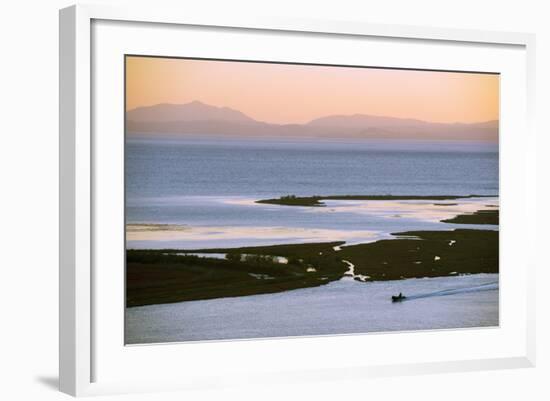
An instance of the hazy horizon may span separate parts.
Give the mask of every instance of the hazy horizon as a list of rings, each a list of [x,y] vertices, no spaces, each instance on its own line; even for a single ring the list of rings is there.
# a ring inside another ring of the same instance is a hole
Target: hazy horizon
[[[302,123],[274,123],[257,119],[252,117],[245,112],[223,105],[218,105],[210,104],[196,99],[185,103],[167,103],[169,102],[156,103],[148,105],[138,106],[131,109],[127,109],[126,112],[132,112],[139,109],[152,108],[158,106],[185,106],[195,104],[200,104],[214,107],[222,109],[227,109],[240,112],[246,116],[258,122],[276,125],[306,125],[316,120],[328,117],[353,117],[364,116],[386,118],[404,120],[414,120],[419,122],[439,124],[480,124],[499,121],[498,117],[493,119],[469,122],[467,123],[455,121],[457,122],[442,123],[442,122],[425,120],[417,118],[398,117],[390,115],[377,115],[365,113],[341,114],[320,115]]]
[[[256,120],[238,110],[230,108],[213,106],[197,101],[184,104],[176,104],[164,103],[152,106],[139,107],[126,112],[126,129],[129,134],[146,133],[156,136],[164,134],[175,135],[220,135],[228,137],[281,138],[329,138],[342,140],[347,139],[373,139],[466,140],[498,142],[498,119],[480,123],[437,123],[414,119],[409,119],[361,114],[324,116],[316,118],[304,124],[274,124]]]

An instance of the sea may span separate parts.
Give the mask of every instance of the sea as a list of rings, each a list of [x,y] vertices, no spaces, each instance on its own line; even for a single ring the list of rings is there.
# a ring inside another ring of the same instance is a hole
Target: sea
[[[367,242],[387,237],[392,233],[406,230],[449,229],[454,227],[439,221],[459,214],[498,205],[498,147],[490,143],[370,141],[352,142],[257,140],[190,137],[176,140],[128,139],[126,146],[126,218],[129,232],[127,248],[207,248],[341,240],[351,243]],[[274,198],[287,195],[305,196],[320,195],[496,195],[491,198],[478,198],[444,201],[408,201],[394,202],[372,201],[327,201],[328,208],[304,208],[254,203],[256,200]],[[138,224],[154,225],[155,233],[132,226]]]

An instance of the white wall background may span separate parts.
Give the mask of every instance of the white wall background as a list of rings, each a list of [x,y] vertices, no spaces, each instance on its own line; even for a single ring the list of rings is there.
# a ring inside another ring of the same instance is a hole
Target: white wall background
[[[57,346],[58,170],[58,9],[73,4],[63,0],[14,0],[2,3],[0,18],[0,124],[0,322],[0,399],[55,400],[68,397],[57,392]],[[550,359],[550,314],[547,307],[550,303],[543,293],[550,282],[550,260],[544,258],[549,220],[546,201],[549,195],[549,126],[547,116],[550,105],[550,31],[548,2],[531,0],[507,2],[503,0],[413,0],[348,0],[326,1],[316,0],[225,1],[195,0],[166,1],[158,0],[151,3],[158,7],[173,5],[215,13],[288,16],[326,19],[363,20],[367,22],[532,32],[537,34],[537,113],[539,184],[538,202],[540,262],[538,268],[538,367],[531,369],[376,379],[359,382],[331,382],[280,388],[245,388],[189,394],[174,393],[121,396],[115,399],[147,400],[170,399],[217,400],[279,400],[283,399],[348,400],[379,399],[466,400],[470,399],[529,400],[549,399]],[[94,1],[117,5],[136,3],[128,0]]]

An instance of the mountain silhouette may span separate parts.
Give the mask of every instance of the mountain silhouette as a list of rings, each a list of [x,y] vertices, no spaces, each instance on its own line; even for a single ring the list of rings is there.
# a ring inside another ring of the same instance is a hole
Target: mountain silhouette
[[[220,135],[262,138],[267,137],[298,138],[302,137],[335,139],[340,138],[359,139],[363,138],[382,139],[409,139],[498,141],[498,120],[476,123],[438,123],[419,120],[362,114],[346,115],[334,115],[317,118],[305,124],[274,124],[258,121],[237,110],[209,105],[198,101],[185,104],[161,104],[133,109],[126,112],[126,128],[129,135],[166,136],[201,135]]]

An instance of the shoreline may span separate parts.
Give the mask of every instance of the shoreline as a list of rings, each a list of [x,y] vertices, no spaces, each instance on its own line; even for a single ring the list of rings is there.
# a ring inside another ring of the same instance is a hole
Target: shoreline
[[[192,248],[196,249],[275,245],[343,241],[355,244],[373,242],[391,237],[392,231],[445,230],[450,228],[459,228],[466,224],[474,224],[479,229],[498,229],[498,198],[469,198],[458,201],[409,200],[326,200],[326,207],[288,207],[280,205],[259,204],[252,198],[233,200],[218,197],[209,201],[207,208],[233,217],[224,225],[223,218],[182,219],[177,216],[163,221],[133,219],[126,224],[127,247],[138,249]]]
[[[388,232],[389,238],[382,238],[371,242],[353,243],[336,238],[314,242],[290,243],[262,246],[198,248],[126,249],[126,307],[284,292],[301,288],[317,287],[343,279],[362,282],[391,281],[413,278],[457,276],[481,273],[499,273],[499,229],[472,227],[467,226],[498,225],[499,210],[490,209],[464,213],[449,219],[439,220],[443,223],[457,224],[461,227],[448,230],[407,230],[400,232]],[[147,232],[153,232],[160,227],[140,227]]]

